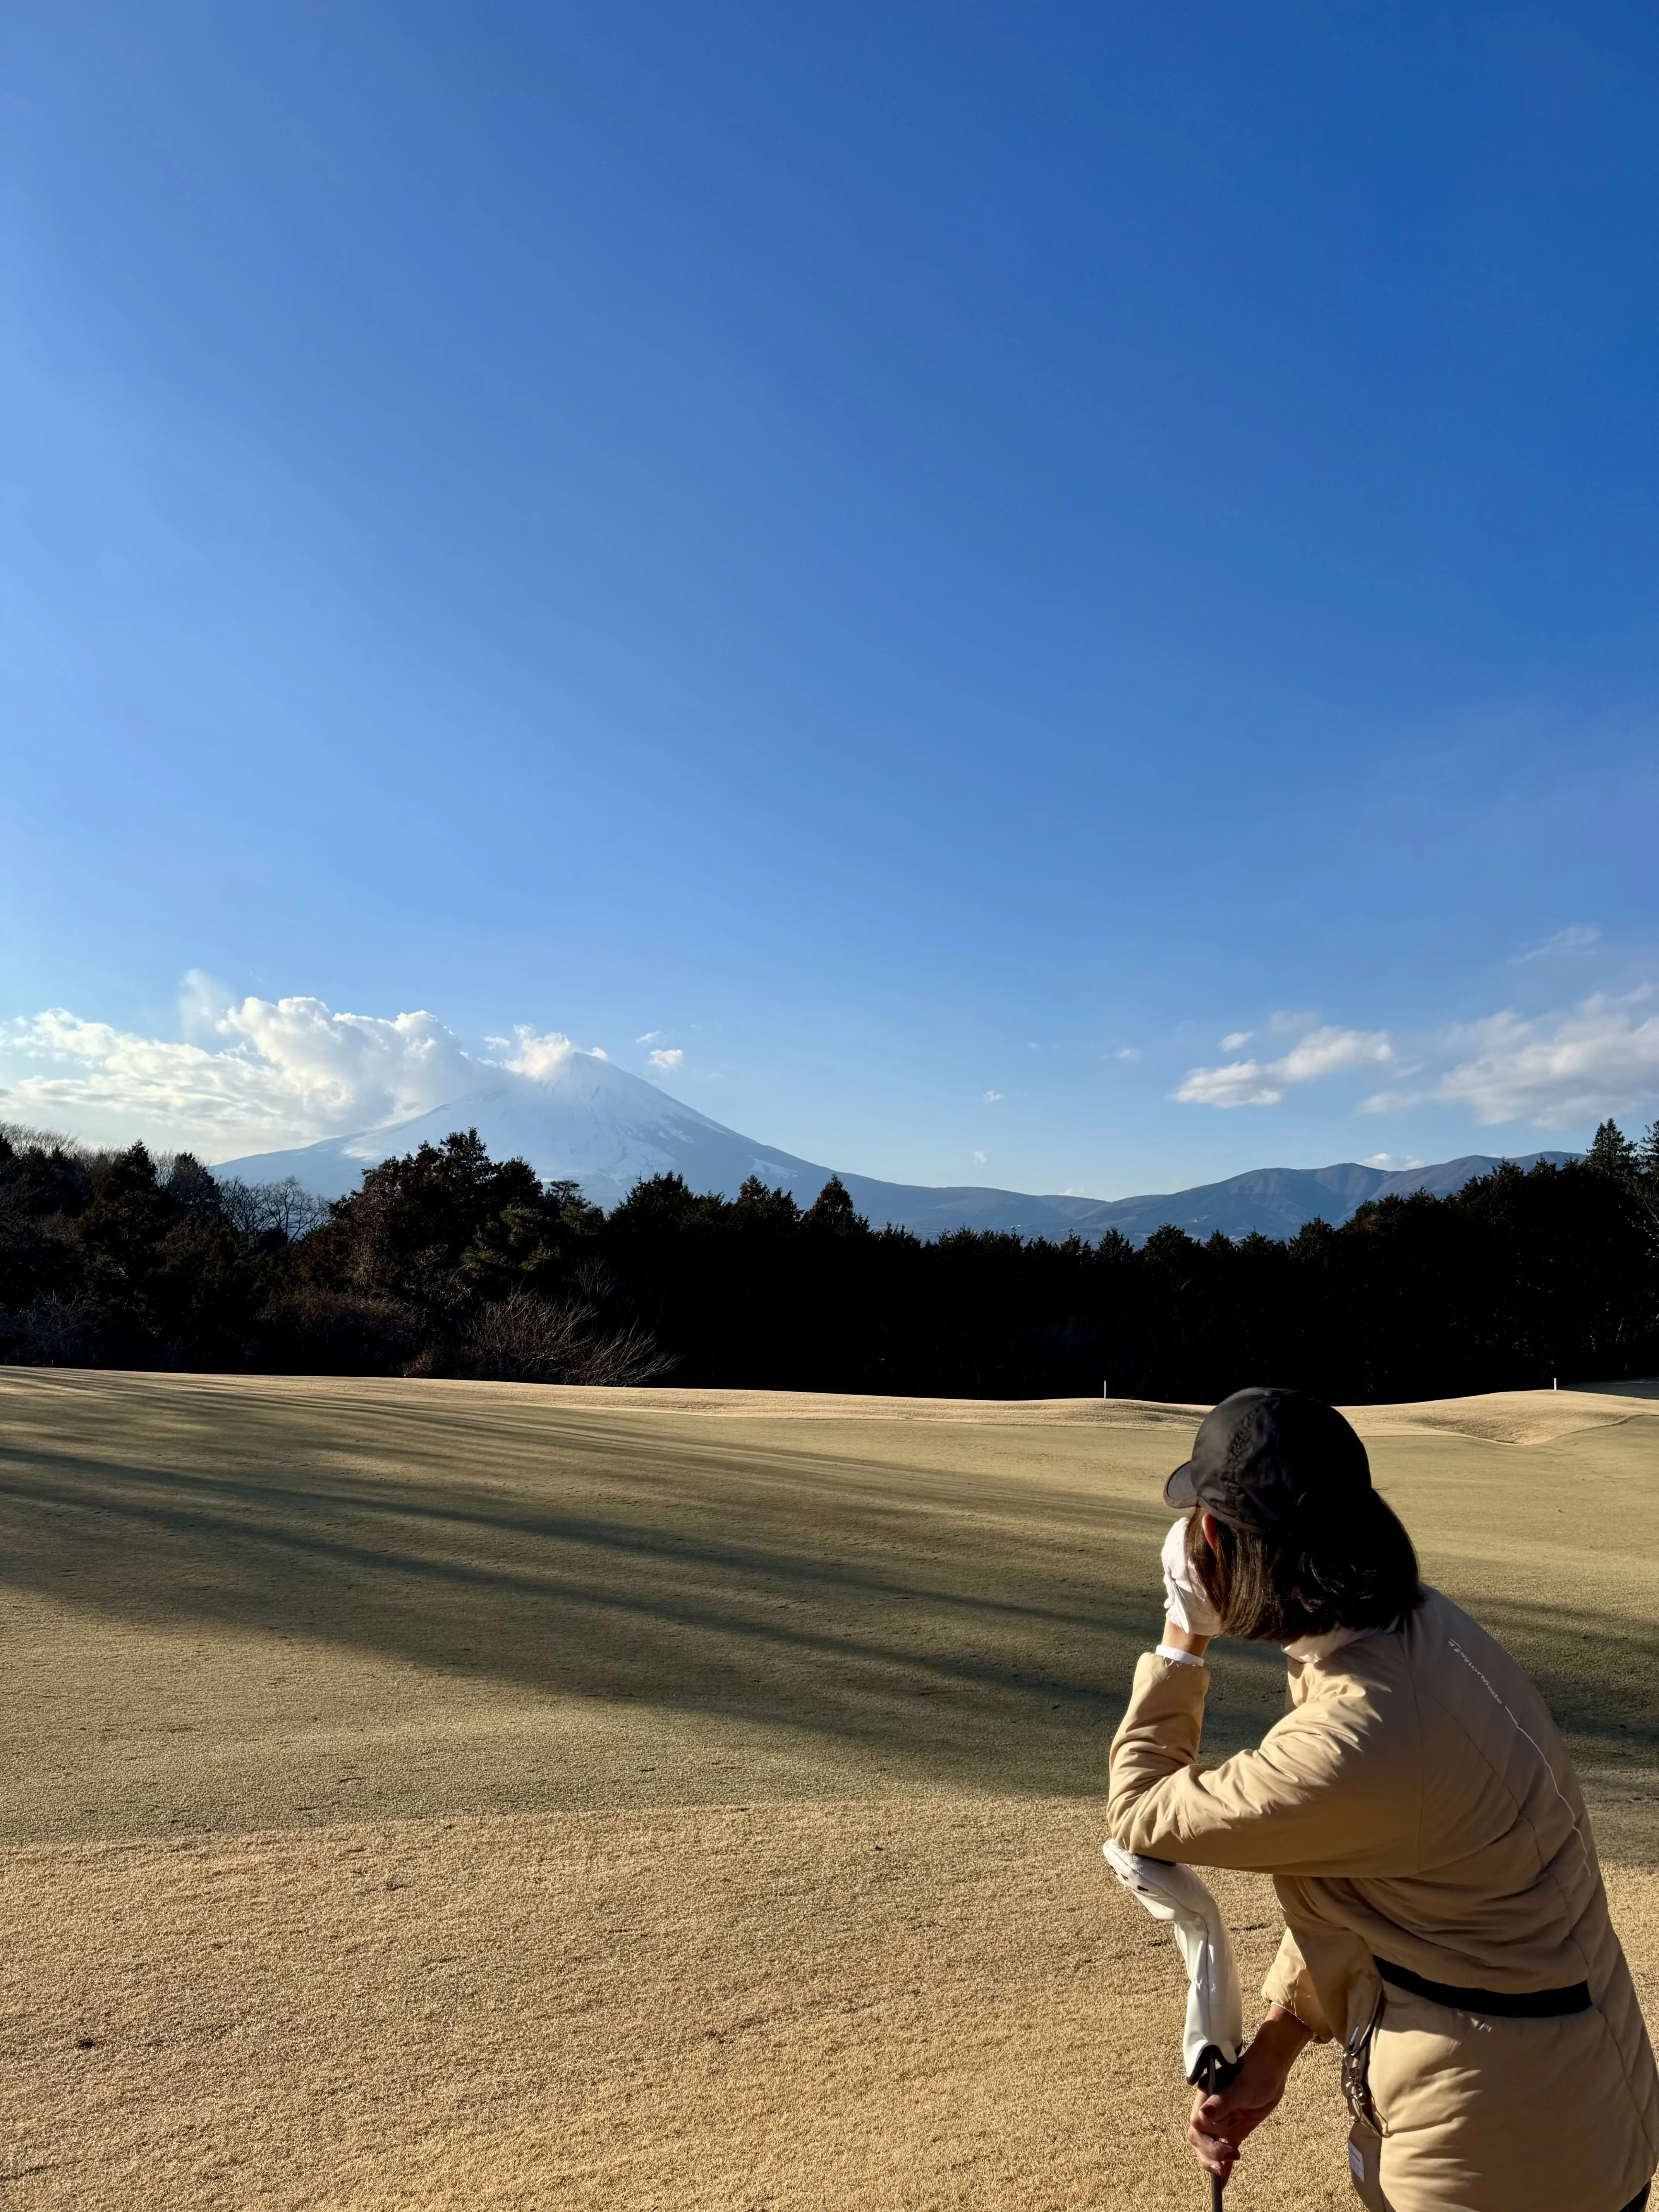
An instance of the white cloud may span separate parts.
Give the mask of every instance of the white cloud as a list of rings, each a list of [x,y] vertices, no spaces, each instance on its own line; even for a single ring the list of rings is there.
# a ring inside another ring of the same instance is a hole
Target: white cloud
[[[1002,1103],[1005,1095],[994,1090],[988,1090],[982,1093],[981,1103],[988,1105]]]
[[[1122,1062],[1135,1062],[1141,1057],[1139,1048],[1125,1047],[1117,1049],[1113,1057]]]
[[[1247,1030],[1238,1030],[1224,1036],[1220,1042],[1220,1048],[1229,1052],[1238,1051],[1249,1042],[1252,1032]]]
[[[664,1033],[658,1030],[642,1034],[635,1040],[636,1043],[646,1045],[654,1044],[659,1041]]]
[[[575,1048],[569,1039],[556,1031],[538,1036],[524,1026],[515,1030],[514,1038],[518,1049],[503,1064],[514,1072],[534,1079],[545,1080],[566,1061]]]
[[[98,1139],[191,1148],[212,1160],[393,1124],[499,1088],[504,1069],[533,1080],[550,1078],[575,1049],[568,1038],[520,1027],[510,1040],[492,1040],[502,1059],[474,1056],[434,1015],[420,1010],[390,1018],[334,1012],[316,998],[229,1000],[198,975],[185,980],[180,1022],[191,1034],[180,1041],[143,1037],[58,1008],[0,1023],[0,1117]]]
[[[1544,1129],[1554,1129],[1659,1105],[1659,1014],[1638,1020],[1632,1009],[1653,997],[1651,986],[1620,998],[1595,994],[1571,1012],[1527,1020],[1507,1010],[1450,1036],[1454,1045],[1474,1050],[1441,1078],[1433,1096],[1468,1104],[1481,1124],[1525,1121]]]
[[[651,1051],[648,1056],[649,1066],[662,1072],[671,1072],[680,1067],[684,1060],[684,1049],[679,1048],[659,1048]]]
[[[1367,1158],[1363,1164],[1389,1172],[1399,1172],[1418,1168],[1424,1164],[1421,1160],[1413,1157],[1399,1156],[1385,1152],[1380,1152]]]
[[[1366,1066],[1389,1062],[1395,1055],[1388,1034],[1322,1028],[1313,1030],[1273,1066],[1287,1082],[1298,1083]]]
[[[975,1150],[971,1154],[971,1158],[975,1164],[987,1164],[989,1157],[986,1152]]]
[[[1247,1105],[1266,1106],[1280,1103],[1286,1086],[1393,1060],[1394,1049],[1387,1034],[1321,1026],[1311,1030],[1282,1057],[1267,1063],[1249,1060],[1190,1070],[1174,1096],[1180,1101],[1228,1108]]]
[[[1602,933],[1596,925],[1577,923],[1566,927],[1516,956],[1515,964],[1523,964],[1557,953],[1586,949],[1599,941]]]
[[[1228,1108],[1243,1105],[1268,1106],[1280,1102],[1284,1091],[1269,1080],[1270,1070],[1253,1060],[1190,1070],[1174,1095],[1181,1102]]]
[[[192,1042],[210,1041],[218,1031],[218,1026],[237,1003],[234,994],[200,969],[187,971],[180,984],[178,1001],[180,1025],[185,1040]]]

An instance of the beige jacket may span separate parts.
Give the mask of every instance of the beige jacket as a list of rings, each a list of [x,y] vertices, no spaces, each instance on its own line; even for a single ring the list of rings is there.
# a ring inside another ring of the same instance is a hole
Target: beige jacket
[[[1540,2021],[1473,2014],[1386,1990],[1370,2077],[1383,2131],[1382,2185],[1395,2212],[1620,2212],[1659,2164],[1659,2081],[1623,1953],[1612,1927],[1583,1803],[1564,1746],[1534,1688],[1500,1646],[1450,1601],[1431,1590],[1400,1629],[1291,1666],[1287,1712],[1257,1747],[1205,1771],[1196,1763],[1209,1670],[1145,1656],[1110,1754],[1109,1827],[1122,1847],[1158,1858],[1271,1873],[1287,1928],[1264,1991],[1322,2038],[1363,2032],[1382,1989],[1372,1962],[1378,1956],[1441,1984],[1516,1993],[1589,1983],[1591,2011]]]

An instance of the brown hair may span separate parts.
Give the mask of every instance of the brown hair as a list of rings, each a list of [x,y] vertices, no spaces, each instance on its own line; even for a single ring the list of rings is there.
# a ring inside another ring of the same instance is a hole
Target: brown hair
[[[1386,1628],[1413,1609],[1421,1595],[1417,1558],[1409,1535],[1395,1513],[1374,1491],[1355,1510],[1331,1521],[1303,1518],[1266,1534],[1215,1519],[1216,1549],[1212,1552],[1203,1533],[1203,1508],[1192,1513],[1187,1541],[1188,1558],[1227,1634],[1244,1639],[1282,1644],[1342,1628]]]

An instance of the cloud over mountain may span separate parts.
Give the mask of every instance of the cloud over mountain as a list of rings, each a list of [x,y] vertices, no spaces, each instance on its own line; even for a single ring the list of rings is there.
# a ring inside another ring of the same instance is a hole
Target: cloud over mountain
[[[1622,998],[1595,994],[1571,1012],[1527,1021],[1507,1011],[1453,1034],[1473,1054],[1448,1071],[1435,1086],[1434,1097],[1464,1103],[1486,1125],[1526,1121],[1543,1128],[1561,1128],[1583,1120],[1635,1112],[1659,1105],[1659,1013],[1638,1019],[1632,1009],[1655,997],[1650,986]]]
[[[1280,1103],[1286,1087],[1348,1070],[1391,1061],[1395,1051],[1386,1033],[1318,1026],[1309,1030],[1286,1054],[1269,1062],[1245,1060],[1190,1070],[1174,1095],[1178,1101],[1226,1108],[1247,1105],[1268,1106]]]
[[[126,1140],[139,1133],[171,1146],[191,1147],[212,1161],[246,1151],[302,1145],[347,1130],[402,1122],[440,1106],[454,1106],[500,1087],[503,1071],[544,1081],[574,1049],[568,1037],[520,1029],[511,1039],[494,1040],[500,1059],[469,1054],[445,1025],[423,1010],[386,1018],[332,1012],[317,998],[217,1000],[202,978],[186,984],[184,1025],[194,1034],[181,1042],[146,1038],[57,1008],[0,1024],[0,1116],[27,1123],[70,1127],[90,1137]]]
[[[720,1162],[808,1185],[824,1171],[724,1129],[619,1068],[602,1084],[603,1053],[580,1050],[566,1035],[521,1026],[474,1051],[426,1010],[386,1017],[335,1012],[316,997],[233,998],[198,975],[186,981],[179,1039],[151,1038],[55,1008],[0,1024],[0,1118],[121,1143],[139,1136],[165,1149],[188,1147],[212,1163],[351,1139],[356,1162],[375,1149],[367,1139],[436,1116],[447,1127],[487,1120],[512,1097],[532,1129],[556,1090],[568,1104],[580,1095],[611,1133],[600,1148],[606,1176],[671,1159],[695,1122],[696,1147],[716,1143]],[[1379,1115],[1425,1103],[1459,1105],[1482,1125],[1528,1125],[1552,1132],[1659,1109],[1659,1018],[1652,985],[1620,997],[1595,995],[1571,1010],[1528,1018],[1508,1010],[1413,1046],[1406,1066],[1388,1032],[1321,1024],[1307,1015],[1275,1015],[1268,1029],[1285,1048],[1274,1057],[1243,1057],[1188,1070],[1174,1095],[1183,1103],[1221,1108],[1277,1105],[1290,1090],[1361,1071],[1388,1070],[1396,1080],[1364,1101],[1359,1111]],[[681,1072],[684,1054],[651,1031],[642,1073],[658,1080]],[[1004,1094],[988,1089],[980,1103],[997,1108]],[[644,1135],[619,1137],[623,1122]]]

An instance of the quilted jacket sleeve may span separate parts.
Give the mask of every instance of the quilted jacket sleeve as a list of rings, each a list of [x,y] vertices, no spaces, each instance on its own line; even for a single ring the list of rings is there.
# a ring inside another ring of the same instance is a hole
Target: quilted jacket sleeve
[[[1297,1875],[1384,1876],[1416,1871],[1421,1816],[1421,1781],[1414,1708],[1390,1710],[1387,1685],[1338,1676],[1285,1714],[1254,1751],[1243,1752],[1206,1771],[1196,1764],[1209,1672],[1145,1655],[1139,1662],[1129,1705],[1110,1748],[1107,1823],[1114,1840],[1127,1850],[1166,1860]]]

